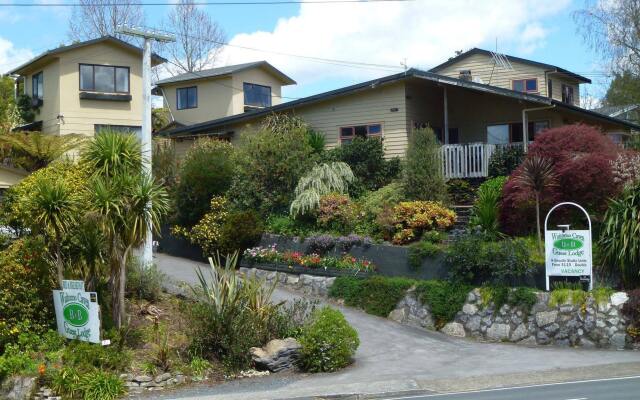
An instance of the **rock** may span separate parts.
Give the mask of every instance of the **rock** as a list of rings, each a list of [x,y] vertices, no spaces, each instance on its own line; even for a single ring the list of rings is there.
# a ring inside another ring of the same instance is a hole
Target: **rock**
[[[298,285],[300,281],[300,277],[295,275],[288,275],[286,278],[286,283],[287,285],[296,286]]]
[[[172,376],[169,372],[161,374],[157,376],[156,375],[155,382],[158,383],[163,382],[171,378]]]
[[[536,313],[535,317],[537,325],[541,327],[554,323],[557,317],[558,312],[554,310],[555,311],[545,311]]]
[[[541,331],[538,331],[536,335],[537,342],[541,344],[546,344],[550,343],[550,340],[548,336],[545,332]]]
[[[441,332],[447,335],[457,337],[465,337],[466,333],[464,328],[462,324],[455,322],[450,322],[445,325],[441,330]]]
[[[510,339],[513,342],[518,342],[528,336],[528,331],[527,327],[523,324],[519,324],[516,328],[512,333]]]
[[[275,339],[270,341],[267,345],[262,348],[255,347],[250,349],[251,356],[257,367],[268,370],[272,372],[277,372],[293,368],[299,357],[299,353],[301,346],[295,338],[287,338],[285,339]]]
[[[175,376],[174,380],[176,384],[182,384],[186,382],[186,377],[183,375],[179,374]]]
[[[560,328],[560,326],[556,323],[552,323],[554,324],[548,325],[544,328],[546,332],[553,334],[553,333],[557,332]]]
[[[624,333],[617,333],[613,335],[612,335],[610,339],[611,347],[615,348],[619,350],[623,350],[626,346],[626,339],[627,335]]]
[[[609,311],[611,307],[612,306],[608,303],[601,303],[597,305],[597,308],[598,312],[605,313]]]
[[[472,291],[468,293],[466,301],[468,303],[474,303],[477,299],[476,295],[475,295],[474,291]]]
[[[503,324],[495,323],[487,329],[486,335],[488,339],[493,340],[505,340],[509,338],[510,328],[509,324]]]
[[[395,309],[389,313],[388,318],[394,321],[399,323],[403,323],[405,319],[406,315],[404,307],[403,308],[399,308]]]
[[[537,342],[535,337],[534,336],[530,336],[518,342],[519,344],[532,346],[533,345],[537,345]]]
[[[590,340],[585,338],[581,338],[580,341],[580,345],[584,348],[595,348],[596,346],[594,342]]]
[[[472,304],[464,304],[463,308],[462,309],[463,313],[470,315],[474,315],[477,313],[478,309],[478,307]]]
[[[574,307],[571,305],[563,305],[558,309],[563,313],[570,313],[574,311]]]
[[[150,376],[146,375],[138,375],[140,376],[136,376],[133,380],[140,383],[150,382],[154,379]]]
[[[628,296],[625,292],[616,292],[611,295],[610,300],[611,304],[614,306],[619,306],[623,304],[628,301],[629,297]]]
[[[601,328],[607,327],[606,326],[606,324],[604,320],[599,319],[597,320],[596,321],[596,327]]]
[[[36,390],[37,383],[35,377],[30,377],[14,376],[5,380],[0,388],[0,398],[10,400],[29,400]]]
[[[468,330],[473,331],[477,331],[480,329],[481,323],[481,319],[479,316],[475,315],[475,316],[470,317],[465,325]]]
[[[129,381],[133,380],[133,376],[132,374],[124,373],[119,375],[119,379],[123,381]]]

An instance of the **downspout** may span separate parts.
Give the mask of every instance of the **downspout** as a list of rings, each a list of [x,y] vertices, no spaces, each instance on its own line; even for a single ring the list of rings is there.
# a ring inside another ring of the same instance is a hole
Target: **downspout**
[[[528,130],[528,125],[527,112],[544,110],[557,108],[554,104],[550,106],[539,107],[533,108],[526,108],[522,110],[523,137],[523,151],[526,153],[528,150],[528,143],[529,139]]]

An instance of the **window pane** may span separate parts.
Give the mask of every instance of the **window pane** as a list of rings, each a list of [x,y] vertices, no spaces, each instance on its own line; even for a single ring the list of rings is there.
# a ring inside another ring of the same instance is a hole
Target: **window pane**
[[[94,66],[95,74],[95,91],[102,92],[115,92],[114,71],[114,67],[100,66]]]
[[[267,107],[271,106],[271,88],[267,86],[263,86],[255,84],[247,83],[243,83],[244,99],[244,104],[246,105],[258,107]]]
[[[549,125],[548,121],[538,121],[540,122],[535,122],[534,125],[533,129],[534,135],[546,129],[548,129]]]
[[[186,108],[187,100],[187,94],[185,89],[177,89],[177,108],[180,109]]]
[[[535,79],[529,79],[527,80],[526,81],[526,90],[529,91],[537,91],[537,80]]]
[[[38,76],[38,82],[37,89],[38,93],[37,97],[40,99],[43,99],[43,73],[39,73]]]
[[[123,93],[129,92],[129,70],[126,68],[116,68],[116,92],[125,92]]]
[[[340,133],[341,137],[349,137],[353,135],[353,128],[351,127],[342,127]]]
[[[509,127],[508,123],[503,125],[491,125],[487,127],[487,142],[490,144],[509,144]]]
[[[80,89],[83,90],[90,90],[90,91],[94,90],[93,73],[93,66],[87,65],[80,65]]]
[[[197,89],[195,87],[187,89],[187,98],[188,96],[187,103],[189,108],[196,108],[197,106]]]
[[[524,82],[521,80],[516,80],[514,81],[513,82],[513,90],[523,92],[524,90]]]
[[[369,128],[369,134],[372,135],[376,135],[381,133],[381,125],[370,125]]]
[[[523,124],[521,123],[514,123],[512,124],[511,125],[511,142],[519,143],[523,141]],[[531,135],[531,130],[529,130],[527,134]]]
[[[367,135],[367,126],[365,125],[361,126],[355,126],[355,135],[358,136],[366,137]]]

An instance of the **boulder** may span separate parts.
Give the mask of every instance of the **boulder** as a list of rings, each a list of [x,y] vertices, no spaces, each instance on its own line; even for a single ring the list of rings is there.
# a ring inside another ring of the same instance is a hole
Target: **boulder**
[[[257,368],[268,370],[272,372],[277,372],[289,369],[294,368],[299,356],[301,346],[297,340],[293,338],[287,338],[285,339],[274,339],[269,342],[263,348],[254,347],[250,349],[251,356]]]
[[[0,398],[10,400],[30,400],[36,389],[36,377],[31,377],[15,376],[5,380],[5,381],[0,388]]]
[[[541,327],[554,323],[556,320],[558,312],[556,311],[542,311],[544,312],[540,312],[536,313],[535,317],[537,325]]]
[[[478,311],[478,307],[472,304],[464,304],[463,308],[462,309],[463,313],[470,315],[475,315]]]
[[[511,335],[510,341],[514,342],[518,342],[527,337],[529,334],[527,327],[523,324],[519,324],[516,328]]]
[[[444,326],[441,330],[441,332],[450,336],[459,337],[465,337],[466,335],[465,330],[462,324],[455,322],[451,322],[444,325]]]
[[[612,305],[614,306],[618,306],[623,304],[628,301],[629,297],[628,296],[625,292],[616,292],[611,295],[610,300]]]
[[[497,341],[502,340],[506,340],[509,338],[510,330],[510,325],[504,324],[495,323],[487,329],[486,335],[488,339]]]

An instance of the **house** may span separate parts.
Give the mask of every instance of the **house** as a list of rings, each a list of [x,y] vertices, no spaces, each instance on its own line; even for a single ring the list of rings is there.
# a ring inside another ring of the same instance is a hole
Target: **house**
[[[613,117],[637,124],[640,124],[640,104],[627,104],[629,105],[613,106],[606,106],[595,109],[594,111]],[[610,134],[610,136],[614,142],[624,144],[630,137],[628,133],[623,131],[624,132]],[[636,135],[640,134],[636,129],[631,133]]]
[[[185,73],[158,81],[153,93],[162,97],[164,106],[169,110],[172,120],[168,127],[185,126],[220,118],[244,113],[248,111],[264,109],[281,103],[281,87],[297,83],[266,61],[260,61],[203,70],[196,72]]]
[[[35,121],[17,128],[17,130],[38,131],[48,134],[62,135],[71,133],[91,135],[104,127],[129,131],[140,131],[142,122],[142,49],[111,36],[99,38],[49,50],[9,72],[17,78],[19,93],[30,96],[36,115]],[[154,54],[152,58],[152,66],[159,65],[167,60]]]
[[[618,133],[640,128],[637,124],[578,107],[581,83],[589,83],[588,79],[555,66],[503,55],[495,57],[488,52],[475,49],[458,56],[428,71],[415,69],[261,109],[218,118],[168,130],[163,134],[176,140],[177,153],[182,153],[198,136],[229,137],[233,143],[243,134],[251,132],[269,113],[292,113],[304,119],[314,130],[324,133],[327,147],[331,148],[351,140],[357,136],[379,138],[384,141],[386,157],[403,156],[407,148],[409,136],[414,129],[430,125],[443,143],[443,170],[446,177],[480,177],[488,175],[488,160],[496,147],[518,145],[526,148],[539,132],[547,128],[580,122],[598,126],[605,132]]]

